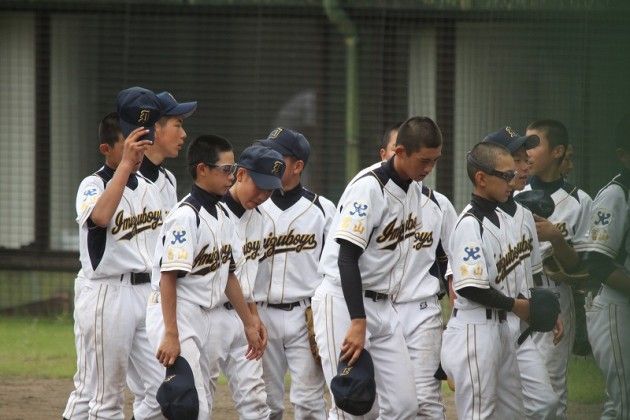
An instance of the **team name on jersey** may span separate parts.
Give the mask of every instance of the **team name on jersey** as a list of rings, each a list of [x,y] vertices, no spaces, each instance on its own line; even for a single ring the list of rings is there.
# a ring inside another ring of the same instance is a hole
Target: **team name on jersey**
[[[381,234],[376,239],[376,243],[387,243],[382,249],[387,250],[394,250],[399,242],[403,241],[407,238],[416,235],[417,217],[410,213],[406,221],[401,221],[397,227],[397,219],[395,219],[386,225]]]
[[[294,251],[294,252],[298,253],[304,250],[316,249],[317,245],[316,235],[312,233],[302,234],[295,234],[292,228],[288,233],[277,236],[275,236],[271,232],[268,237],[264,239],[263,244],[264,249],[261,261],[275,254],[290,252]]]
[[[419,250],[422,248],[426,248],[430,247],[433,243],[433,231],[421,231],[415,233],[414,240],[414,249]]]
[[[121,232],[129,231],[120,238],[122,240],[129,240],[138,234],[149,229],[155,229],[162,225],[162,210],[148,211],[145,206],[142,213],[138,215],[125,216],[124,210],[122,210],[115,215],[115,224],[112,230],[112,234],[115,235]]]
[[[246,260],[253,260],[257,258],[258,257],[261,245],[260,240],[256,240],[254,241],[248,241],[244,244],[242,248],[244,256]]]
[[[231,244],[224,244],[220,250],[215,247],[210,251],[208,252],[209,245],[205,245],[194,259],[192,268],[203,267],[196,271],[191,270],[191,275],[204,275],[217,270],[224,264],[228,263],[231,252]]]
[[[560,222],[553,225],[562,233],[562,234],[565,239],[568,235],[568,231],[567,227],[566,222]]]
[[[495,280],[497,284],[504,280],[510,272],[512,272],[519,264],[522,260],[530,256],[533,248],[533,239],[523,235],[522,240],[513,247],[510,243],[506,253],[500,255],[496,265],[498,273],[498,275]]]

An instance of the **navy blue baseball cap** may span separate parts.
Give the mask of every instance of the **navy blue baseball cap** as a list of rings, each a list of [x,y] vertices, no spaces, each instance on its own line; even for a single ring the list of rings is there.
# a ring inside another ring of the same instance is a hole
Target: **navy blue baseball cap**
[[[150,90],[140,87],[132,87],[119,92],[117,99],[117,111],[119,118],[119,126],[124,137],[127,138],[132,131],[140,127],[148,129],[149,133],[139,140],[149,140],[154,141],[155,131],[154,127],[162,115],[160,103],[156,95]]]
[[[524,146],[527,150],[535,147],[539,144],[540,140],[537,135],[523,136],[520,135],[510,127],[506,126],[497,131],[486,136],[482,141],[485,142],[491,142],[499,144],[507,148],[512,153],[514,153]]]
[[[303,134],[283,127],[278,127],[271,132],[268,136],[267,139],[256,142],[275,150],[284,156],[292,156],[302,161],[306,164],[310,155],[310,144]]]
[[[156,398],[161,408],[162,413],[168,420],[182,420],[197,419],[199,410],[199,403],[197,391],[195,387],[193,372],[188,362],[183,357],[178,356],[174,364],[166,369],[166,375],[164,380],[157,391]]]
[[[281,179],[286,167],[282,155],[278,152],[270,148],[260,145],[254,145],[245,149],[241,154],[238,161],[238,166],[247,169],[250,176],[258,188],[264,190],[276,190],[282,187]]]
[[[372,359],[367,350],[363,349],[359,357],[353,366],[348,366],[347,361],[339,361],[337,374],[331,381],[330,390],[333,395],[336,406],[350,414],[358,416],[364,415],[370,411],[376,398],[376,385],[374,377],[374,367]]]
[[[170,93],[165,91],[166,92],[159,93],[157,96],[160,103],[163,115],[170,116],[180,116],[183,118],[188,118],[196,111],[197,107],[197,101],[181,103],[178,103],[175,99]]]

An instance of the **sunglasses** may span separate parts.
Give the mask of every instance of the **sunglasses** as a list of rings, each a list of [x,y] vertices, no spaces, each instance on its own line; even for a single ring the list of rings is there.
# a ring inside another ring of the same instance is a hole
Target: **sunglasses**
[[[475,160],[472,156],[470,152],[468,152],[467,157],[467,161],[473,166],[479,170],[489,175],[498,177],[508,182],[512,181],[515,177],[517,175],[517,171],[511,171],[503,172],[486,166]]]
[[[236,163],[230,164],[223,164],[219,165],[211,163],[209,163],[201,162],[205,165],[212,168],[216,168],[218,169],[226,175],[230,175],[235,173],[237,169],[238,165]]]

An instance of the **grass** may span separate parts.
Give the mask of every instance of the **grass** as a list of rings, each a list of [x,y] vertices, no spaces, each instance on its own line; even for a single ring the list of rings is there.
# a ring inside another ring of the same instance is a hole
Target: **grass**
[[[0,377],[59,378],[66,378],[70,380],[75,371],[76,359],[74,344],[72,319],[63,316],[54,319],[46,318],[0,317]],[[569,397],[571,401],[590,403],[603,402],[605,398],[603,377],[592,358],[583,358],[573,357],[570,362],[569,371]],[[444,381],[442,390],[446,396],[452,394]],[[225,384],[227,380],[221,375],[218,383]]]

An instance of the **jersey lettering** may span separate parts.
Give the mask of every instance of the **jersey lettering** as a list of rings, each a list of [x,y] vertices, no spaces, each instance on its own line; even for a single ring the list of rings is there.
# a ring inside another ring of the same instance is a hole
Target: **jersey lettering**
[[[432,246],[433,242],[433,231],[422,231],[415,233],[414,242],[414,249],[419,250],[422,248],[428,248]]]
[[[566,224],[566,222],[559,222],[554,225],[562,234],[565,239],[568,235],[568,232]]]
[[[229,260],[231,252],[231,244],[224,244],[220,251],[215,246],[209,253],[205,252],[208,250],[208,245],[205,245],[194,259],[192,268],[206,266],[196,271],[191,271],[190,275],[205,275],[211,272],[218,270],[222,264],[226,264]]]
[[[130,240],[139,233],[149,229],[155,229],[162,225],[162,210],[148,211],[145,206],[142,213],[138,215],[131,215],[125,218],[124,210],[122,210],[115,215],[115,225],[112,229],[112,235],[115,235],[121,232],[130,231],[120,238],[122,240]]]
[[[317,242],[315,234],[295,234],[293,228],[290,231],[277,237],[270,233],[268,237],[264,239],[263,243],[264,251],[261,261],[275,254],[290,252],[295,251],[297,254],[303,250],[315,249],[317,246]]]
[[[390,243],[383,247],[384,250],[394,250],[399,242],[403,241],[407,238],[416,235],[417,218],[412,214],[409,215],[406,221],[401,222],[399,226],[396,226],[396,219],[387,224],[380,235],[376,239],[376,243]]]
[[[253,260],[257,259],[258,256],[260,251],[261,243],[260,245],[260,240],[256,240],[254,241],[249,241],[244,244],[242,248],[244,256],[246,260]]]
[[[498,274],[494,282],[498,284],[502,281],[519,265],[521,261],[529,257],[533,248],[533,239],[523,235],[522,240],[513,247],[509,243],[506,255],[500,255],[496,265]]]

